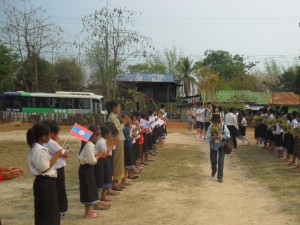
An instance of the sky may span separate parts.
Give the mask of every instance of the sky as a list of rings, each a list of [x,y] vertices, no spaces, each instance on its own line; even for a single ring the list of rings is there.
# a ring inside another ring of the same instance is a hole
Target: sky
[[[262,62],[266,59],[274,58],[278,63],[287,67],[295,64],[295,57],[300,56],[300,0],[294,0],[208,0],[153,0],[149,1],[143,0],[107,0],[112,7],[125,7],[130,10],[141,12],[141,15],[135,17],[135,24],[134,29],[151,38],[153,46],[158,50],[162,52],[165,48],[170,49],[175,47],[183,52],[184,56],[188,56],[195,61],[202,59],[206,50],[221,50],[245,56],[248,61],[258,61]],[[107,4],[106,0],[31,0],[32,4],[36,6],[43,6],[52,21],[63,28],[68,39],[73,39],[76,34],[79,34],[82,29],[81,18],[94,12]],[[23,4],[21,0],[17,0],[18,4]]]

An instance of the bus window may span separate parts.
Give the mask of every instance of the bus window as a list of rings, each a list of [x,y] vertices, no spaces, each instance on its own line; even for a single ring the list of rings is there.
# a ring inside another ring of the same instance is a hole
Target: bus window
[[[23,96],[21,99],[22,108],[23,107],[31,107],[31,98],[28,96]]]
[[[90,99],[81,99],[82,103],[82,104],[83,107],[81,108],[86,109],[90,109]]]

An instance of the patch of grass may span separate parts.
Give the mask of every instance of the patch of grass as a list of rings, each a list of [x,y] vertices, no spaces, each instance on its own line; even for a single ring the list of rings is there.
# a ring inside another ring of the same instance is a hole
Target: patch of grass
[[[296,215],[300,224],[300,217],[299,213],[300,207],[300,203],[299,199],[300,193],[300,171],[287,166],[282,160],[277,158],[266,150],[253,145],[251,146],[243,146],[237,151],[235,153],[240,160],[241,167],[245,169],[245,171],[249,171],[249,175],[271,190],[275,195],[282,203],[282,210],[287,213],[291,215]]]

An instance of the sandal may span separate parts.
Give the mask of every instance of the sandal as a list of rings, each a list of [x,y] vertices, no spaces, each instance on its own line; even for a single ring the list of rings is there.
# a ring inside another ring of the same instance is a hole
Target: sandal
[[[94,209],[97,210],[106,210],[110,209],[110,205],[96,204],[95,206],[94,204]]]
[[[86,219],[90,219],[97,218],[99,217],[99,214],[97,212],[93,211],[91,212],[87,215],[86,214],[84,218]]]
[[[135,179],[140,177],[138,176],[129,176],[126,178],[131,179]]]

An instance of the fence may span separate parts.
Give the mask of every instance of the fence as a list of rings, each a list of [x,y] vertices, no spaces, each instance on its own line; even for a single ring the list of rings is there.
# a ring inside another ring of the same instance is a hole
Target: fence
[[[81,124],[83,125],[96,124],[100,124],[104,122],[105,122],[106,116],[107,115],[99,114],[74,114],[52,113],[32,113],[14,112],[10,112],[0,111],[0,118],[1,122],[5,123],[8,122],[14,122],[19,121],[32,123],[39,122],[45,120],[54,120],[58,122],[59,124],[64,125],[72,125],[76,122]]]

